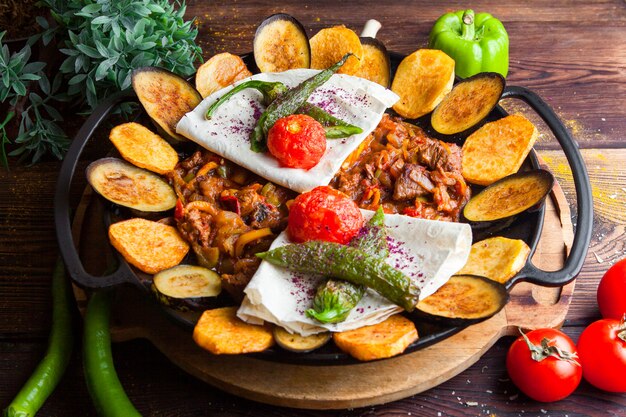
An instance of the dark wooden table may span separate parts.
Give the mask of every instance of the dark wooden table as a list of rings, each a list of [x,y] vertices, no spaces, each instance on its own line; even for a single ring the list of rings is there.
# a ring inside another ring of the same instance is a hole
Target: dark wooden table
[[[588,167],[595,200],[595,218],[593,236],[584,267],[577,280],[575,293],[563,330],[576,341],[584,327],[599,317],[595,296],[598,281],[609,266],[626,255],[626,103],[626,4],[621,0],[587,1],[550,0],[519,2],[474,1],[474,11],[490,11],[504,22],[511,40],[509,84],[530,87],[550,103],[577,139]],[[584,381],[571,397],[553,404],[536,403],[520,393],[507,377],[504,360],[512,338],[504,338],[488,351],[478,363],[454,378],[429,391],[390,404],[343,411],[311,411],[280,408],[240,399],[200,382],[174,366],[147,341],[134,341],[114,345],[114,357],[120,379],[137,408],[146,416],[233,416],[256,415],[364,416],[368,415],[485,416],[626,416],[626,395],[601,392]],[[53,193],[60,162],[45,162],[32,167],[19,166],[12,160],[10,172],[0,171],[0,346],[0,406],[6,406],[44,353],[50,324],[50,276],[58,253],[53,220]],[[255,27],[265,16],[281,11],[297,16],[313,36],[320,28],[342,23],[358,32],[367,19],[376,18],[384,25],[378,36],[392,52],[408,53],[425,46],[430,28],[440,13],[465,7],[465,2],[305,1],[285,1],[281,7],[258,1],[196,1],[188,1],[187,17],[198,16],[199,40],[206,58],[223,51],[242,53],[250,51]],[[96,415],[85,387],[79,353],[75,354],[65,377],[39,414],[43,416]],[[575,195],[563,154],[540,122],[542,135],[536,148],[554,171],[570,199]],[[76,204],[81,192],[80,180],[71,196]],[[518,103],[504,103],[509,110],[524,111]]]

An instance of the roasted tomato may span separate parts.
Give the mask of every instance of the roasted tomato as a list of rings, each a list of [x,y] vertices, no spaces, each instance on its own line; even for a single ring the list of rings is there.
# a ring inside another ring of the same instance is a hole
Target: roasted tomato
[[[626,314],[626,259],[623,259],[612,266],[604,275],[597,289],[597,300],[600,311],[604,318],[611,318],[619,320]]]
[[[529,397],[535,400],[545,402],[557,401],[570,395],[578,386],[582,377],[582,368],[577,359],[576,347],[572,340],[565,334],[555,329],[536,329],[518,338],[511,346],[507,355],[506,364],[509,375],[514,384]]]
[[[620,321],[613,319],[602,319],[591,324],[581,334],[577,345],[583,370],[584,378],[590,383],[600,389],[612,392],[626,392],[626,324],[624,320]]]
[[[279,119],[268,132],[267,145],[270,153],[284,166],[294,168],[310,169],[318,163],[324,154],[326,149],[326,140],[325,131],[322,125],[310,116],[299,114],[295,114]]]
[[[350,199],[344,194],[327,186],[320,186],[297,197],[290,208],[287,231],[291,240],[298,243],[311,240],[321,240],[346,244],[357,234],[364,222],[363,217],[356,203]]]

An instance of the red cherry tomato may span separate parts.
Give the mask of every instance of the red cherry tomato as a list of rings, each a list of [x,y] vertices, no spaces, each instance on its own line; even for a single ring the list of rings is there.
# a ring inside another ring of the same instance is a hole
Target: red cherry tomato
[[[613,392],[626,392],[626,322],[613,319],[601,319],[588,326],[580,336],[578,343],[578,350],[583,370],[583,376],[591,384],[603,390]]]
[[[313,240],[321,240],[346,244],[357,234],[364,222],[363,217],[356,203],[350,199],[344,194],[327,186],[321,186],[298,196],[290,207],[287,231],[291,240],[298,243]]]
[[[506,364],[509,375],[516,386],[529,397],[538,401],[547,402],[557,401],[570,395],[578,386],[582,377],[582,368],[576,359],[576,347],[572,340],[565,334],[555,329],[537,329],[526,334],[527,340],[522,335],[511,346],[507,355]]]
[[[611,267],[604,275],[597,289],[597,300],[600,311],[604,318],[611,318],[619,320],[626,314],[626,259],[622,259]]]
[[[279,119],[268,132],[267,145],[270,153],[284,166],[294,168],[310,169],[318,163],[324,154],[326,149],[326,139],[324,127],[318,122],[310,116],[299,114],[295,114]]]

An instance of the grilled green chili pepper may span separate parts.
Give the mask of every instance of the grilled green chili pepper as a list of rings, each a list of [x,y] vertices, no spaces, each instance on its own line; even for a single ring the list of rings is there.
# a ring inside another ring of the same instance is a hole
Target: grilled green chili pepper
[[[7,417],[31,417],[35,415],[49,396],[55,389],[64,373],[71,357],[73,344],[72,314],[71,307],[71,290],[65,274],[63,262],[59,259],[56,264],[52,279],[52,296],[53,300],[52,327],[45,357],[44,357],[18,394],[5,410],[3,415]]]
[[[287,91],[288,89],[282,82],[271,82],[255,80],[249,80],[238,85],[225,94],[217,101],[208,108],[205,118],[210,120],[215,110],[234,95],[248,88],[256,89],[263,94],[263,100],[265,105],[268,105],[272,102],[279,96]]]
[[[259,257],[273,264],[299,272],[321,274],[334,277],[372,288],[384,297],[408,311],[412,311],[419,300],[420,289],[402,272],[388,264],[382,259],[374,257],[359,249],[332,242],[311,241],[300,244],[289,244],[269,251],[255,254]]]
[[[313,301],[313,309],[307,310],[307,315],[323,323],[334,323],[344,321],[363,296],[365,292],[365,286],[331,278],[320,285],[317,289]],[[350,242],[350,246],[360,249],[374,257],[385,259],[389,253],[386,231],[384,225],[384,213],[381,206],[355,238]]]
[[[455,73],[463,79],[481,72],[497,72],[506,77],[508,72],[509,56],[509,42],[508,35],[502,23],[491,15],[487,13],[475,13],[471,10],[461,10],[456,12],[443,14],[435,23],[431,31],[429,44],[431,48],[442,50],[455,60]]]
[[[333,116],[322,109],[308,103],[306,103],[297,109],[296,113],[301,114],[305,114],[311,117],[320,123],[324,127],[326,134],[326,138],[331,139],[335,139],[344,138],[356,134],[362,133],[363,131],[360,127],[350,124]]]
[[[109,331],[111,305],[113,297],[113,292],[100,290],[92,295],[88,304],[84,320],[84,331],[83,358],[86,383],[95,407],[99,414],[105,417],[121,416],[130,417],[141,417],[141,415],[135,408],[127,396],[119,380],[114,366],[111,349],[110,330]]]
[[[316,89],[328,81],[333,74],[341,67],[352,54],[348,53],[341,60],[332,66],[318,73],[281,95],[269,105],[261,116],[254,130],[251,134],[251,150],[258,152],[263,152],[266,148],[265,140],[269,130],[275,123],[279,119],[295,113],[306,101],[313,92]]]

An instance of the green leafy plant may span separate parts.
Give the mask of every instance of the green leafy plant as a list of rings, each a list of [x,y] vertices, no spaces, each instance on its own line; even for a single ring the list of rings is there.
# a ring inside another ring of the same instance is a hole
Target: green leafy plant
[[[201,50],[194,42],[198,32],[192,21],[185,22],[183,18],[186,8],[183,2],[177,10],[168,0],[44,0],[43,4],[49,7],[54,18],[67,36],[64,41],[59,43],[61,52],[67,56],[59,70],[68,76],[68,95],[86,102],[88,108],[92,109],[104,98],[113,93],[130,87],[132,70],[144,66],[159,66],[187,77],[195,72],[194,62],[201,57]],[[125,114],[130,108],[121,108]]]
[[[37,163],[42,156],[49,153],[60,159],[67,148],[69,141],[66,135],[56,122],[63,121],[62,115],[49,103],[54,100],[58,101],[64,98],[57,94],[61,83],[60,75],[56,77],[52,87],[47,76],[43,71],[47,64],[37,61],[29,62],[31,57],[31,46],[27,44],[18,52],[11,54],[7,45],[2,45],[0,52],[0,72],[2,79],[0,86],[0,102],[6,105],[8,109],[4,120],[0,125],[0,161],[8,168],[6,146],[12,143],[7,130],[7,126],[16,115],[19,122],[19,131],[13,141],[18,147],[8,154],[24,158],[31,157],[31,163]],[[0,37],[0,45],[4,36],[6,32],[1,32]],[[37,90],[44,94],[45,98],[38,94]]]
[[[7,116],[0,126],[0,161],[7,167],[6,145],[12,144],[18,146],[8,155],[18,155],[23,159],[30,157],[32,163],[36,163],[46,154],[61,160],[70,142],[58,123],[64,120],[53,103],[59,101],[69,101],[68,105],[76,106],[79,113],[87,114],[103,100],[112,94],[130,87],[133,69],[145,66],[159,66],[186,77],[195,72],[195,62],[201,59],[201,50],[195,43],[197,29],[192,21],[184,21],[185,2],[171,3],[167,0],[43,0],[39,3],[49,10],[57,25],[50,25],[42,16],[35,19],[43,31],[29,38],[28,45],[13,55],[2,41],[4,33],[0,34],[0,102],[3,108],[8,106]],[[45,46],[54,43],[65,57],[59,67],[48,68],[44,62],[31,61],[31,45],[40,40]],[[125,116],[130,115],[136,106],[131,103],[122,103],[116,111]],[[15,137],[10,137],[9,124],[20,126]],[[44,69],[49,73],[56,72],[53,82],[46,76]]]

